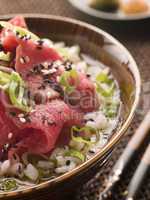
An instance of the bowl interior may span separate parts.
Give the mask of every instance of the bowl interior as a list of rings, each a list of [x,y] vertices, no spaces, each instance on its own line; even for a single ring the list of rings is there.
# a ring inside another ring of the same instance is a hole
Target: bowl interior
[[[82,52],[91,56],[94,58],[99,60],[111,68],[111,70],[119,84],[120,89],[121,93],[122,107],[120,116],[122,120],[122,125],[118,127],[118,130],[114,132],[108,143],[101,152],[92,159],[88,161],[69,174],[74,175],[81,171],[89,165],[99,159],[107,152],[114,147],[116,143],[120,140],[131,121],[132,118],[139,100],[140,92],[140,79],[139,72],[137,68],[136,64],[132,57],[126,49],[118,42],[108,34],[102,31],[97,28],[87,24],[73,20],[61,17],[32,15],[26,15],[26,19],[30,30],[36,33],[41,37],[45,38],[49,38],[55,41],[63,41],[67,43],[65,44],[72,45],[76,44],[80,45]],[[64,177],[64,179],[68,177],[64,175],[58,178],[60,182]],[[46,187],[47,185],[43,186],[41,187]],[[54,182],[59,182],[55,180]]]

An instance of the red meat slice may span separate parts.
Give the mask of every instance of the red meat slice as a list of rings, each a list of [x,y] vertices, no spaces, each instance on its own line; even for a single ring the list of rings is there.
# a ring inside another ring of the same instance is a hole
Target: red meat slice
[[[69,121],[73,117],[71,109],[62,101],[60,100],[54,100],[44,105],[38,105],[36,106],[34,111],[30,113],[29,112],[28,120],[24,123],[21,122],[18,118],[12,119],[17,126],[20,130],[20,132],[18,136],[18,143],[16,144],[17,148],[13,149],[10,150],[9,155],[10,156],[15,152],[19,154],[21,154],[26,151],[30,153],[36,154],[47,153],[51,151],[55,146],[57,140],[65,123]],[[74,119],[75,124],[79,120],[79,117],[77,121],[74,115]],[[65,133],[64,136],[65,138]]]
[[[15,35],[12,31],[5,28],[4,28],[1,33],[0,35],[1,43],[5,51],[9,51],[11,52],[15,51],[15,50],[18,45],[18,41]],[[9,21],[12,25],[15,25],[23,28],[27,28],[27,26],[23,17],[21,16],[17,16],[15,17]]]
[[[44,43],[41,45],[37,42],[38,43],[31,41],[33,40],[30,40],[26,41],[20,41],[20,45],[17,47],[16,54],[16,63],[15,67],[17,72],[20,73],[23,78],[26,82],[28,87],[29,88],[32,95],[34,96],[38,93],[37,92],[43,97],[43,99],[45,103],[46,95],[46,94],[51,93],[51,97],[48,98],[51,99],[59,97],[59,93],[53,90],[49,87],[47,87],[40,89],[41,85],[43,85],[43,77],[40,75],[38,75],[34,74],[30,75],[31,70],[36,66],[44,62],[48,62],[50,63],[57,60],[60,60],[61,58],[57,52],[53,49],[48,46],[48,45]]]
[[[10,20],[8,21],[13,25],[18,26],[24,28],[28,29],[27,28],[27,25],[23,16],[16,16]]]
[[[4,148],[4,144],[5,145],[9,146],[7,145],[13,144],[13,143],[15,140],[16,136],[18,132],[18,128],[17,127],[8,116],[6,111],[5,106],[9,105],[8,100],[6,95],[1,91],[0,94],[0,158],[2,155],[2,149]]]
[[[75,88],[73,92],[65,95],[66,99],[66,102],[73,108],[79,111],[86,112],[90,112],[97,109],[99,107],[99,103],[94,83],[85,75],[87,74],[79,73],[78,72],[77,80],[73,80],[72,78],[68,81],[70,81],[70,85],[75,86]]]
[[[31,40],[23,41],[20,40],[20,44],[17,48],[16,55],[16,65],[15,67],[17,72],[18,72],[24,77],[26,76],[33,67],[44,62],[50,62],[54,61],[59,60],[61,59],[60,55],[54,49],[50,47],[45,43],[35,42]]]

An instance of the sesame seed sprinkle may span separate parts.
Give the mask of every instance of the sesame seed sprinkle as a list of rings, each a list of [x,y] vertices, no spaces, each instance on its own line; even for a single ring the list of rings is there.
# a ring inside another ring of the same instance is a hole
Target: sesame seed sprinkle
[[[18,119],[23,123],[27,122],[26,121],[26,119],[21,117],[21,118]]]
[[[13,135],[14,134],[10,132],[8,135],[8,139],[11,139]]]

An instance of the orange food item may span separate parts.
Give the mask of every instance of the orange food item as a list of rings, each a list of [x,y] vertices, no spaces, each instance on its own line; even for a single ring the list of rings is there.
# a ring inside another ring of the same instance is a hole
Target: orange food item
[[[149,8],[148,1],[146,0],[120,0],[120,6],[121,10],[127,14],[132,14],[146,12]]]

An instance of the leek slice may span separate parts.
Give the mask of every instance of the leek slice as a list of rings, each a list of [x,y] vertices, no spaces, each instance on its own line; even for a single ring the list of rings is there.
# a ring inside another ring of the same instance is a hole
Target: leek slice
[[[91,145],[95,143],[94,141],[94,143],[89,140],[84,138],[80,136],[76,136],[75,137],[74,132],[82,133],[80,132],[88,132],[89,133],[95,131],[93,132],[98,132],[96,130],[90,127],[86,127],[88,126],[80,128],[79,128],[75,126],[74,125],[71,129],[71,133],[72,139],[73,141],[83,143],[90,146]]]
[[[22,79],[18,73],[14,72],[11,73],[11,74],[1,71],[0,72],[0,89],[1,89],[5,90],[8,94],[11,102],[15,107],[26,112],[29,112],[30,110],[30,109],[27,104],[26,100],[24,98],[25,89],[25,85]]]
[[[69,151],[68,149],[68,153],[67,151],[65,155],[68,156],[74,157],[80,159],[83,163],[85,160],[85,155],[78,151],[74,149],[70,149]]]
[[[96,80],[96,84],[97,88],[96,89],[98,93],[105,97],[109,97],[113,96],[115,87],[115,84],[113,80],[109,78],[108,74],[104,72],[101,72],[101,73],[97,75]],[[103,84],[105,84],[109,87],[107,89],[103,87],[102,83]]]
[[[114,94],[115,84],[113,83],[108,89],[104,89],[101,85],[102,84],[97,84],[97,89],[96,87],[97,92],[101,94],[102,96],[106,97],[110,97]]]
[[[4,179],[1,183],[0,181],[0,190],[6,192],[13,191],[17,189],[19,187],[15,179],[11,178],[6,178],[8,179]]]
[[[70,84],[69,81],[70,80],[72,79],[75,80],[76,83],[74,84],[76,85],[78,81],[78,74],[76,70],[74,69],[73,69],[69,71],[65,71],[61,76],[59,82],[64,88],[65,92],[69,93],[68,94],[72,93],[75,89],[75,86]]]
[[[10,79],[9,92],[9,96],[12,104],[16,107],[26,112],[29,112],[30,110],[30,108],[26,105],[24,105],[24,100],[23,102],[24,97],[22,96],[24,96],[24,92],[25,88],[24,87],[24,83],[22,79],[21,78],[18,73],[14,72],[11,75]]]
[[[6,53],[2,51],[0,53],[0,60],[3,61],[9,62],[11,59],[11,53],[10,52]]]

